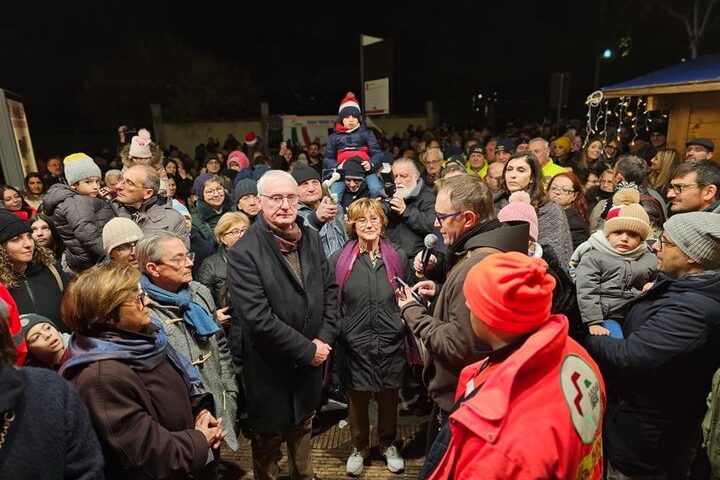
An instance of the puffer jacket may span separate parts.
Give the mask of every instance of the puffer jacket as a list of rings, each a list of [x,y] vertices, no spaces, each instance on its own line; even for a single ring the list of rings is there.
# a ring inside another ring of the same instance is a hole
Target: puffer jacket
[[[88,197],[80,194],[69,186],[59,183],[50,187],[43,201],[45,213],[53,218],[56,228],[66,247],[65,258],[68,266],[75,272],[80,272],[96,264],[105,254],[102,241],[102,231],[105,224],[116,215],[110,203],[98,197]]]
[[[348,133],[339,132],[336,127],[336,131],[329,135],[327,143],[323,163],[324,170],[330,170],[335,168],[347,158],[357,155],[369,160],[375,169],[382,164],[382,151],[374,134],[363,125],[359,125],[356,129]]]
[[[216,306],[221,305],[221,289],[226,280],[227,272],[227,265],[228,261],[226,247],[220,246],[217,252],[209,256],[203,260],[197,273],[194,277],[196,281],[207,287],[211,293]]]
[[[642,287],[655,276],[657,269],[657,258],[644,241],[638,247],[630,252],[620,253],[611,248],[602,230],[593,234],[585,244],[581,245],[573,256],[571,264],[579,260],[576,270],[576,286],[578,303],[583,322],[587,325],[599,324],[607,318],[618,319],[624,318],[623,309],[629,301],[640,295]]]
[[[192,221],[193,229],[197,230],[204,239],[217,243],[217,239],[215,238],[214,229],[222,215],[232,210],[232,200],[230,194],[226,192],[222,206],[219,212],[213,208],[202,199],[198,200],[195,208],[192,213]]]
[[[120,203],[116,201],[113,205],[117,210],[119,216],[132,219],[138,226],[146,236],[161,231],[169,231],[177,234],[183,239],[185,244],[188,249],[190,248],[190,241],[183,216],[172,208],[172,201],[168,201],[166,197],[160,197],[156,195],[146,201],[137,209]]]

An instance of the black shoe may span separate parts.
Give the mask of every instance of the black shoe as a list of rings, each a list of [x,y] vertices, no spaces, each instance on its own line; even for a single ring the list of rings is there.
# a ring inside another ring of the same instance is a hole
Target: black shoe
[[[346,407],[348,406],[348,400],[346,395],[344,391],[340,386],[336,385],[331,388],[328,392],[328,398],[336,404]]]

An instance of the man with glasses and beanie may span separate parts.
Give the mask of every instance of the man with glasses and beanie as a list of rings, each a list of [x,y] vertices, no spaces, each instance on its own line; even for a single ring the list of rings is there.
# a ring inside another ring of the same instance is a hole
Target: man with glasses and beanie
[[[703,211],[715,213],[720,213],[720,166],[711,160],[702,160],[698,161],[690,161],[679,165],[674,171],[667,195],[672,213],[682,213]]]
[[[720,216],[707,212],[694,212],[674,215],[664,225],[664,232],[653,246],[658,258],[657,266],[661,274],[654,284],[629,305],[623,326],[624,339],[595,335],[586,338],[586,347],[601,367],[611,391],[604,423],[605,454],[608,461],[608,479],[672,479],[685,478],[695,452],[700,443],[700,424],[707,409],[706,400],[714,373],[720,366],[720,258]]]
[[[292,479],[310,480],[314,476],[311,458],[312,419],[321,398],[322,366],[330,353],[338,322],[337,287],[325,255],[319,233],[298,217],[298,186],[295,178],[286,171],[270,170],[261,177],[257,185],[263,213],[229,252],[228,283],[233,309],[230,337],[233,354],[242,358],[244,383],[247,387],[248,424],[252,432],[251,437],[254,477],[260,480],[278,478],[278,462],[283,441],[287,443],[289,472]]]
[[[525,222],[502,223],[496,218],[491,191],[480,177],[475,175],[461,175],[444,180],[435,203],[435,226],[439,229],[448,252],[440,261],[433,256],[423,272],[426,277],[434,280],[419,281],[412,289],[431,301],[431,308],[419,303],[410,295],[398,300],[404,320],[428,350],[424,360],[423,379],[429,394],[435,403],[431,414],[426,446],[429,448],[455,402],[455,391],[461,369],[485,357],[473,338],[468,309],[462,287],[469,270],[486,256],[492,253],[515,251],[527,254],[529,238],[529,224]],[[420,253],[415,258],[414,267],[416,271],[423,270]]]

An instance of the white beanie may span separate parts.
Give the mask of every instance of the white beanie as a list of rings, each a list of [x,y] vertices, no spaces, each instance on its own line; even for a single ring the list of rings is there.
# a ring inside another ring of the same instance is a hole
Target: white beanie
[[[141,239],[144,235],[141,229],[130,219],[122,217],[116,217],[107,222],[103,228],[102,232],[103,248],[107,255],[115,248],[126,243],[136,242]]]
[[[150,149],[151,136],[148,130],[144,129],[140,129],[137,136],[132,137],[129,152],[129,157],[142,158],[148,158],[152,157],[152,153]]]

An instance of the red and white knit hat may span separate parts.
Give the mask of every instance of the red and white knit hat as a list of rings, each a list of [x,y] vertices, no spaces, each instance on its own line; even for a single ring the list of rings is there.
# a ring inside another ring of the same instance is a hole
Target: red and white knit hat
[[[341,102],[339,108],[339,117],[340,119],[344,118],[349,115],[359,118],[361,113],[360,105],[353,92],[348,92],[345,97]]]

